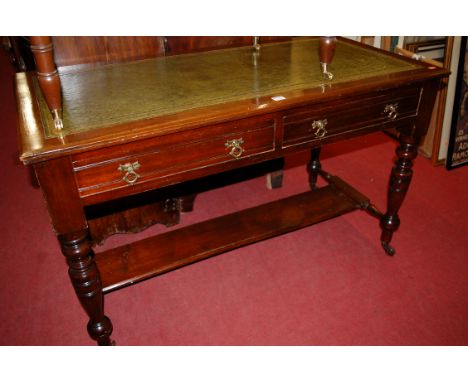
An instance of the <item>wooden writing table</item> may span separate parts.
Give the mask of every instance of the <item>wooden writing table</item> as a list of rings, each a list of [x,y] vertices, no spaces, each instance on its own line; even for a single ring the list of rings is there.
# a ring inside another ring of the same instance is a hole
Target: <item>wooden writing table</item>
[[[320,68],[317,38],[307,38],[262,46],[259,51],[245,47],[159,58],[120,64],[95,66],[55,73],[41,70],[50,57],[51,45],[34,45],[39,73],[20,73],[16,78],[21,158],[24,163],[33,165],[47,204],[53,227],[69,266],[69,274],[77,295],[89,317],[88,332],[99,344],[111,344],[112,323],[103,313],[103,294],[145,279],[232,249],[316,223],[358,209],[363,209],[379,219],[382,230],[381,241],[386,252],[391,255],[395,252],[389,245],[393,233],[399,226],[398,212],[412,177],[412,162],[416,155],[416,145],[427,129],[440,78],[447,75],[447,71],[338,38],[335,56],[329,70],[335,74],[333,80],[325,79]],[[311,160],[307,167],[312,191],[169,232],[121,247],[94,254],[91,245],[86,207],[285,156],[302,150],[311,150]],[[320,147],[325,144],[388,128],[397,128],[400,143],[390,179],[387,211],[382,213],[362,194],[338,178],[322,171],[319,159]],[[322,175],[329,185],[317,188],[317,175]],[[48,87],[55,87],[55,101],[51,96]]]

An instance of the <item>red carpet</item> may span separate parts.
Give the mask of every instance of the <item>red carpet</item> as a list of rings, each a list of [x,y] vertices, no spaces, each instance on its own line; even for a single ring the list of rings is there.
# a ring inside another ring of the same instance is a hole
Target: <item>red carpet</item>
[[[393,241],[397,251],[395,258],[386,256],[380,246],[378,222],[365,213],[357,212],[314,226],[253,245],[189,266],[106,296],[106,312],[115,324],[113,337],[119,345],[468,345],[468,229],[466,224],[468,193],[468,166],[448,173],[443,167],[433,168],[426,159],[417,158],[412,186],[400,215],[402,224]],[[87,318],[76,298],[69,282],[65,263],[51,229],[40,191],[31,186],[27,168],[19,163],[16,139],[15,105],[12,88],[12,71],[2,52],[0,56],[0,130],[0,209],[2,216],[0,223],[0,345],[93,345],[86,332]],[[382,134],[375,134],[346,143],[325,147],[323,155],[323,169],[342,177],[371,198],[381,209],[385,205],[386,189],[395,144]],[[283,189],[271,191],[266,189],[264,177],[198,195],[194,212],[183,216],[183,225],[271,200],[307,189],[306,156],[288,157]],[[122,243],[129,237],[121,236],[108,240],[106,247]],[[162,227],[154,227],[136,236],[143,237],[166,229]]]

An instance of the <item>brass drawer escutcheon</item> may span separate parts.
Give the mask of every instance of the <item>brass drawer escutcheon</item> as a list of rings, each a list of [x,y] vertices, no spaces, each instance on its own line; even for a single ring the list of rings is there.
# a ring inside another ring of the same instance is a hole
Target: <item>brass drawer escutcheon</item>
[[[237,159],[241,157],[245,150],[240,146],[245,143],[244,142],[243,138],[239,138],[239,139],[228,140],[225,144],[226,147],[231,149],[229,153],[231,156]]]
[[[127,183],[131,185],[132,185],[137,182],[137,181],[140,177],[140,175],[136,172],[141,166],[138,161],[137,161],[132,164],[132,163],[119,164],[118,169],[120,172],[124,172],[125,174],[122,179]]]
[[[395,120],[397,118],[398,114],[398,103],[393,103],[395,104],[387,104],[384,109],[384,113],[386,113],[388,118],[391,120]]]
[[[325,127],[328,123],[327,119],[322,119],[324,120],[319,120],[313,121],[312,126],[313,131],[314,129],[314,133],[316,138],[320,138],[324,137],[327,133],[327,131]]]

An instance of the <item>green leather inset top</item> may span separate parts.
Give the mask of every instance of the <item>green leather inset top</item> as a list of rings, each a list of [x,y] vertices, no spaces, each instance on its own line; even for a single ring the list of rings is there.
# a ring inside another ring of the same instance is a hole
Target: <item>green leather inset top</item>
[[[317,38],[309,39],[297,39],[290,42],[262,45],[259,55],[254,55],[252,47],[236,48],[158,58],[122,64],[106,65],[60,74],[63,100],[63,135],[181,112],[190,109],[205,107],[223,103],[267,96],[279,96],[290,91],[319,87],[324,81],[320,70]],[[333,84],[415,69],[418,65],[338,40],[334,59],[330,67],[335,76]],[[41,115],[48,137],[54,136],[53,122],[45,102],[41,98],[40,103]]]

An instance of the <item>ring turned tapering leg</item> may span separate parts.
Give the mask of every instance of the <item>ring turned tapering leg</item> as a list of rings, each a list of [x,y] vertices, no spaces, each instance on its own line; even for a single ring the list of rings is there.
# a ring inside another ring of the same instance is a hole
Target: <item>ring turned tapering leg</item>
[[[69,275],[76,293],[82,305],[90,319],[87,326],[88,334],[100,345],[112,345],[110,338],[113,328],[110,319],[104,315],[103,304],[104,303],[101,283],[99,273],[93,258],[94,255],[90,243],[87,230],[83,230],[78,232],[59,236],[62,252],[65,256],[69,267]]]
[[[382,229],[381,240],[381,244],[388,255],[394,255],[395,251],[390,245],[393,233],[398,229],[400,222],[398,212],[403,202],[411,181],[413,172],[412,170],[413,162],[417,155],[417,148],[415,140],[413,136],[402,133],[399,138],[400,144],[396,151],[397,157],[395,164],[391,172],[388,193],[388,198],[387,211],[383,216],[380,223]]]

